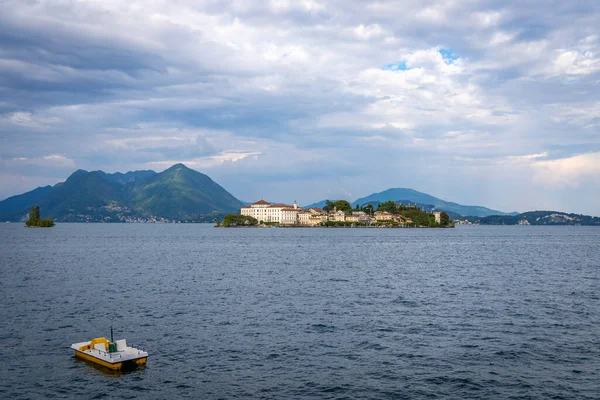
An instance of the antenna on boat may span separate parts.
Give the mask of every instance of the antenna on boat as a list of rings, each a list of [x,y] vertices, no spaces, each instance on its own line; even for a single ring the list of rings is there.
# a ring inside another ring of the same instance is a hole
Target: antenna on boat
[[[110,342],[112,343],[114,342],[113,337],[113,327],[111,324],[111,338]]]

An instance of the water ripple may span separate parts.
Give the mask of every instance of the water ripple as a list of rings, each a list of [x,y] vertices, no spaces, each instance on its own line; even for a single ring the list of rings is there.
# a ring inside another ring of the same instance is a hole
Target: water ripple
[[[0,229],[0,361],[3,367],[0,398],[224,398],[407,399],[418,398],[597,399],[600,376],[600,311],[598,283],[600,279],[600,229],[583,227],[461,227],[453,230],[287,229],[226,230],[199,225],[60,224],[50,230],[27,230],[16,224],[1,224]],[[112,373],[73,357],[69,344],[109,333],[112,324],[118,336],[147,349],[151,354],[147,368]]]

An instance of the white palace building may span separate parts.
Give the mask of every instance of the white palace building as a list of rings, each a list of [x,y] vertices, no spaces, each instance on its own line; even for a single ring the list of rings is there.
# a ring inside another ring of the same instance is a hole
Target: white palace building
[[[283,225],[309,225],[314,226],[319,225],[322,221],[326,221],[328,217],[324,217],[323,211],[318,208],[312,208],[308,210],[304,210],[295,203],[293,205],[279,204],[272,204],[264,200],[260,200],[252,204],[241,208],[241,215],[251,216],[260,221],[268,223],[273,222]]]
[[[248,206],[242,207],[241,212],[242,215],[252,216],[259,221],[268,222],[276,222],[282,224],[296,224],[298,212],[303,211],[295,202],[293,205],[279,204],[272,204],[264,200],[260,200]]]

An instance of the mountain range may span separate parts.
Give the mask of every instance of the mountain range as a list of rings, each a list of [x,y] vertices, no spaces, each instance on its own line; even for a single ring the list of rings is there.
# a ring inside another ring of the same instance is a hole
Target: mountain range
[[[107,222],[184,221],[209,222],[221,218],[228,213],[239,213],[240,207],[245,205],[206,175],[177,163],[161,173],[147,170],[108,174],[102,171],[77,170],[63,182],[50,186],[39,187],[31,191],[0,201],[0,221],[25,221],[30,207],[40,206],[42,218],[51,218],[58,222]],[[371,204],[375,206],[386,201],[416,205],[427,212],[446,211],[452,219],[466,219],[473,223],[503,225],[523,224],[540,225],[600,225],[600,218],[554,211],[538,211],[523,213],[508,213],[479,206],[463,205],[442,200],[431,195],[406,188],[394,188],[357,199],[351,203],[353,206]],[[324,208],[326,200],[305,206]]]
[[[189,168],[182,164],[177,164],[162,172],[138,171],[109,174],[102,171],[76,171],[65,181],[52,186],[41,187],[29,192],[8,198],[0,203],[0,220],[17,221],[24,219],[31,206],[39,205],[43,216],[66,222],[119,222],[154,219],[175,221],[212,220],[230,212],[237,213],[242,205],[240,201],[207,176]]]
[[[414,204],[428,211],[438,210],[447,212],[453,218],[458,218],[461,216],[472,216],[483,217],[491,215],[516,215],[516,212],[508,213],[479,206],[462,205],[457,203],[445,201],[425,193],[419,192],[415,190],[407,188],[392,188],[381,192],[375,193],[368,196],[357,199],[350,203],[354,206],[358,205],[363,206],[367,204],[371,204],[375,206],[386,201],[393,201],[404,204]],[[315,207],[322,208],[325,204],[326,200],[311,204],[306,208]]]

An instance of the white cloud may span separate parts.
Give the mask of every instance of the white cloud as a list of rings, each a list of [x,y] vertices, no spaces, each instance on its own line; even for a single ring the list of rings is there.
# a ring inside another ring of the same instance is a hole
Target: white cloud
[[[34,115],[33,113],[24,111],[17,111],[0,117],[0,122],[6,122],[13,125],[29,127],[34,128],[41,128],[47,125],[55,124],[60,122],[60,118],[56,117],[41,115]]]
[[[547,152],[543,152],[543,153],[534,154],[530,154],[515,156],[509,156],[506,158],[510,161],[518,162],[534,160],[536,159],[549,157]]]
[[[558,52],[553,64],[553,72],[556,74],[564,74],[575,75],[590,74],[597,71],[600,71],[600,58],[596,56],[593,52],[588,50],[581,52],[573,50],[561,50],[556,51]]]
[[[39,157],[30,158],[26,157],[15,157],[11,159],[3,160],[3,164],[7,166],[12,168],[24,165],[31,165],[36,166],[42,168],[75,168],[76,165],[74,160],[64,156],[56,154],[52,154]]]
[[[231,150],[227,150],[215,155],[184,160],[179,160],[171,159],[173,160],[156,161],[145,163],[150,168],[155,168],[158,166],[166,168],[178,163],[182,163],[192,168],[211,168],[224,163],[235,163],[248,158],[256,158],[262,154],[259,152],[250,152]]]
[[[593,152],[560,159],[535,162],[532,166],[535,172],[535,182],[552,187],[561,186],[579,186],[586,180],[591,179],[596,180],[600,174],[600,152]]]
[[[473,20],[475,20],[477,24],[483,28],[489,28],[497,26],[501,21],[503,17],[503,11],[488,11],[486,12],[476,12],[472,14]]]
[[[507,32],[500,31],[493,34],[489,42],[490,46],[495,46],[503,44],[510,42],[514,39],[515,35],[507,33]]]
[[[277,12],[293,10],[298,10],[308,12],[313,12],[317,11],[324,10],[325,6],[321,2],[314,0],[269,0],[270,7]]]
[[[376,24],[364,26],[366,25],[361,24],[352,30],[356,36],[362,39],[368,40],[369,39],[378,37],[383,35],[384,33],[380,26]]]

